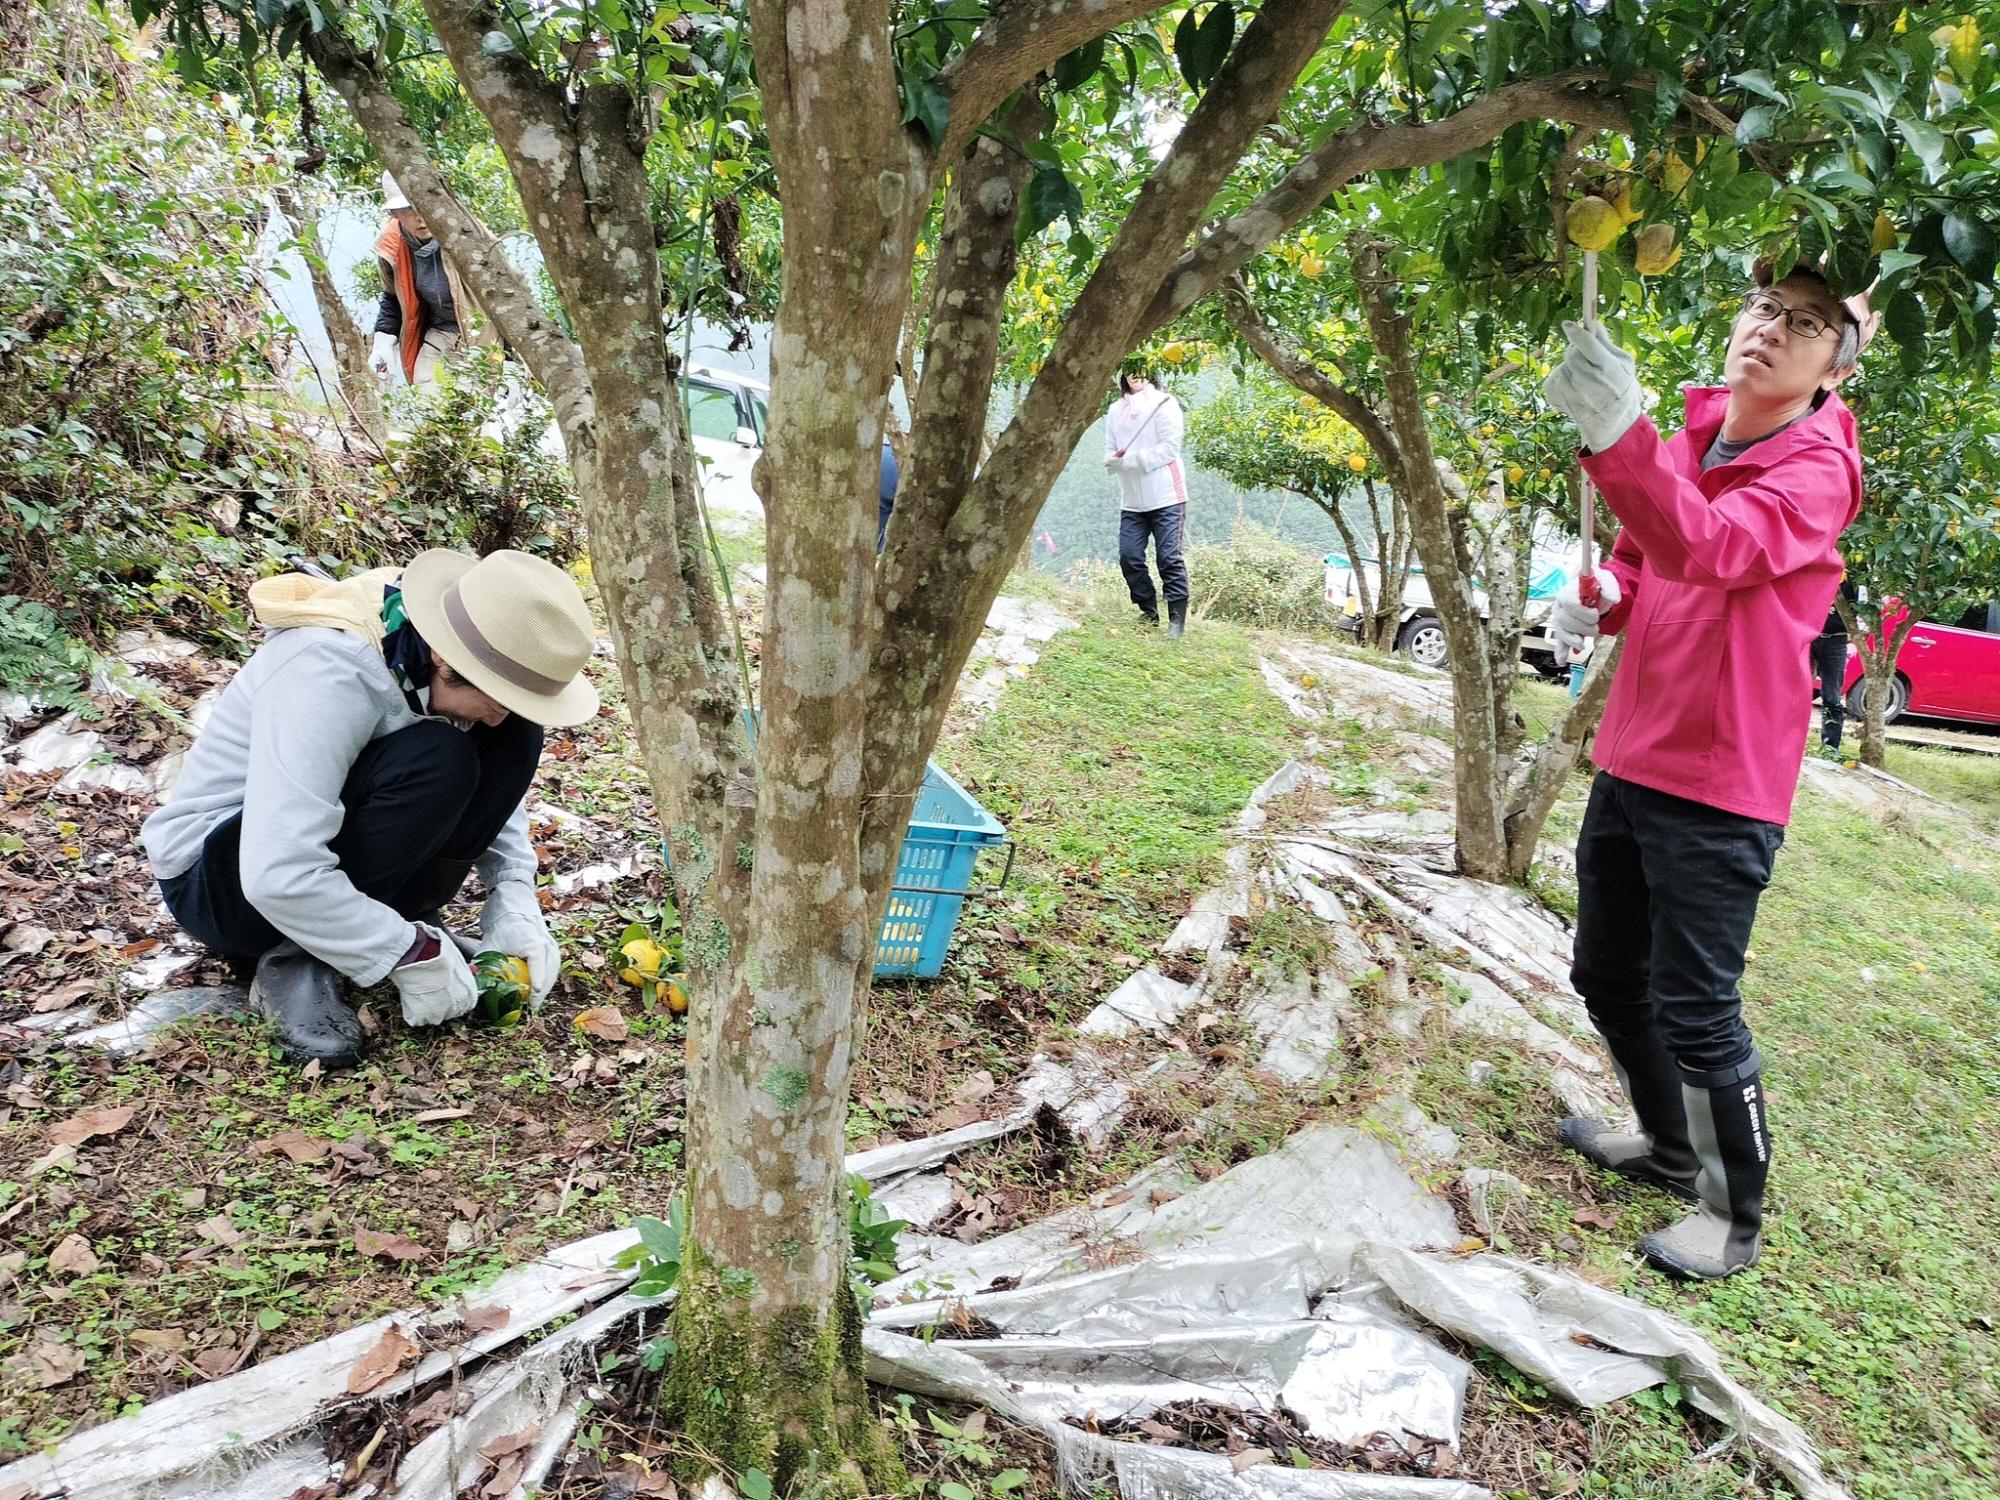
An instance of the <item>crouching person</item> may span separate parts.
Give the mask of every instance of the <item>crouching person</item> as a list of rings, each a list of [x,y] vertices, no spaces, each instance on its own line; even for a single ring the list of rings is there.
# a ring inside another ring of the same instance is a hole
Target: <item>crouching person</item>
[[[409,1025],[437,1025],[473,1010],[478,988],[466,952],[492,948],[527,960],[532,1006],[540,1005],[556,981],[561,957],[538,907],[525,801],[547,728],[581,723],[597,711],[597,694],[582,674],[596,635],[579,588],[559,567],[525,553],[504,550],[483,559],[432,549],[401,570],[380,569],[335,583],[295,574],[264,580],[251,588],[252,613],[272,633],[223,691],[169,801],[146,822],[141,834],[170,913],[204,947],[256,968],[250,997],[293,1060],[352,1065],[364,1051],[360,1025],[339,984],[393,982]],[[447,934],[438,913],[477,867],[486,890],[479,944]]]

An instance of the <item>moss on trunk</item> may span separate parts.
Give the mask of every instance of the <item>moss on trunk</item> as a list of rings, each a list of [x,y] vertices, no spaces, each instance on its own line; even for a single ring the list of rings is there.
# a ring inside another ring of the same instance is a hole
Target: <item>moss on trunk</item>
[[[876,1415],[865,1385],[859,1308],[843,1285],[829,1309],[789,1308],[767,1316],[755,1311],[756,1291],[711,1262],[690,1243],[681,1267],[672,1331],[677,1347],[665,1387],[665,1406],[697,1454],[689,1480],[713,1468],[733,1481],[754,1468],[771,1478],[777,1493],[793,1497],[854,1496],[895,1492],[907,1477],[887,1429]]]

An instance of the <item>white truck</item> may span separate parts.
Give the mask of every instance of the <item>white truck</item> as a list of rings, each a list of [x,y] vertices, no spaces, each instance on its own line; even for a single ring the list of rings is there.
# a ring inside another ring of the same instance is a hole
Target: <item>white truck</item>
[[[1543,629],[1560,586],[1575,573],[1576,560],[1556,550],[1537,547],[1533,554],[1529,594],[1523,617],[1522,659],[1538,673],[1553,678],[1567,669],[1556,664],[1554,647]],[[1445,637],[1423,568],[1412,564],[1403,591],[1395,649],[1415,664],[1435,669],[1445,667],[1447,652]],[[1360,628],[1360,599],[1354,580],[1357,564],[1343,554],[1333,553],[1325,557],[1325,597],[1329,605],[1340,612],[1339,628],[1357,636]],[[1382,574],[1377,560],[1364,558],[1358,564],[1372,598],[1379,597]],[[1475,578],[1474,600],[1483,617],[1488,613],[1488,597]]]

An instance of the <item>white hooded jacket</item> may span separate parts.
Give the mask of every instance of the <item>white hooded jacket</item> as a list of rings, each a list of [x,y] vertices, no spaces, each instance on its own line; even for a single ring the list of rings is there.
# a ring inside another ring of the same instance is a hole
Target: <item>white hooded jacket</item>
[[[1187,491],[1181,453],[1184,434],[1184,417],[1178,401],[1167,392],[1144,388],[1113,403],[1106,420],[1106,468],[1118,478],[1122,511],[1146,512],[1186,503]]]

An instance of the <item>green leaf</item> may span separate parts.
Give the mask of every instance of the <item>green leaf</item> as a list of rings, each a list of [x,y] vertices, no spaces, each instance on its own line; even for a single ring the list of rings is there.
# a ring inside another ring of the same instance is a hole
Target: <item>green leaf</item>
[[[943,1500],[977,1500],[975,1494],[968,1486],[956,1481],[947,1481],[939,1484],[939,1493]]]
[[[745,1500],[771,1500],[773,1492],[773,1483],[769,1476],[758,1469],[752,1468],[747,1470],[738,1479],[738,1489]]]
[[[935,85],[934,75],[917,79],[906,77],[903,83],[905,109],[904,124],[919,124],[925,131],[933,148],[942,144],[947,129],[950,103],[949,98]]]
[[[1899,119],[1896,126],[1906,142],[1922,161],[1929,179],[1934,180],[1943,173],[1944,138],[1942,132],[1928,122],[1912,119]]]
[[[291,8],[291,0],[255,0],[254,12],[258,25],[267,31],[277,26]]]
[[[1904,249],[1890,249],[1881,255],[1878,262],[1878,275],[1885,282],[1913,267],[1923,264],[1924,257]]]
[[[1996,246],[1994,234],[1984,223],[1963,209],[1954,209],[1946,215],[1943,225],[1943,239],[1947,251],[1974,281],[1984,284],[1991,283],[1995,272]]]
[[[1904,290],[1891,298],[1883,309],[1885,328],[1898,345],[1906,349],[1923,350],[1927,332],[1926,320],[1922,304],[1915,294]]]
[[[1058,166],[1039,165],[1030,181],[1016,235],[1017,243],[1023,243],[1038,234],[1059,218],[1068,216],[1074,231],[1082,230],[1083,201],[1080,193]]]
[[[1176,28],[1174,50],[1177,63],[1190,88],[1199,92],[1216,76],[1228,54],[1235,30],[1235,8],[1231,0],[1222,0],[1196,25],[1192,7]]]
[[[1059,92],[1069,92],[1079,87],[1100,71],[1103,63],[1106,45],[1105,38],[1100,36],[1082,47],[1068,54],[1057,62],[1052,74],[1055,89]]]
[[[266,1307],[260,1310],[256,1316],[257,1325],[262,1330],[268,1332],[275,1330],[287,1321],[287,1315],[279,1309]]]
[[[1745,146],[1767,139],[1771,136],[1779,114],[1778,106],[1766,104],[1752,107],[1744,112],[1738,123],[1734,138],[1737,144]]]
[[[1768,73],[1760,70],[1751,70],[1730,75],[1729,84],[1770,100],[1780,106],[1790,106],[1790,98],[1774,84]]]
[[[1022,1488],[1029,1482],[1030,1476],[1026,1470],[1016,1468],[1005,1470],[991,1479],[990,1486],[994,1495],[1004,1495],[1014,1490]]]

